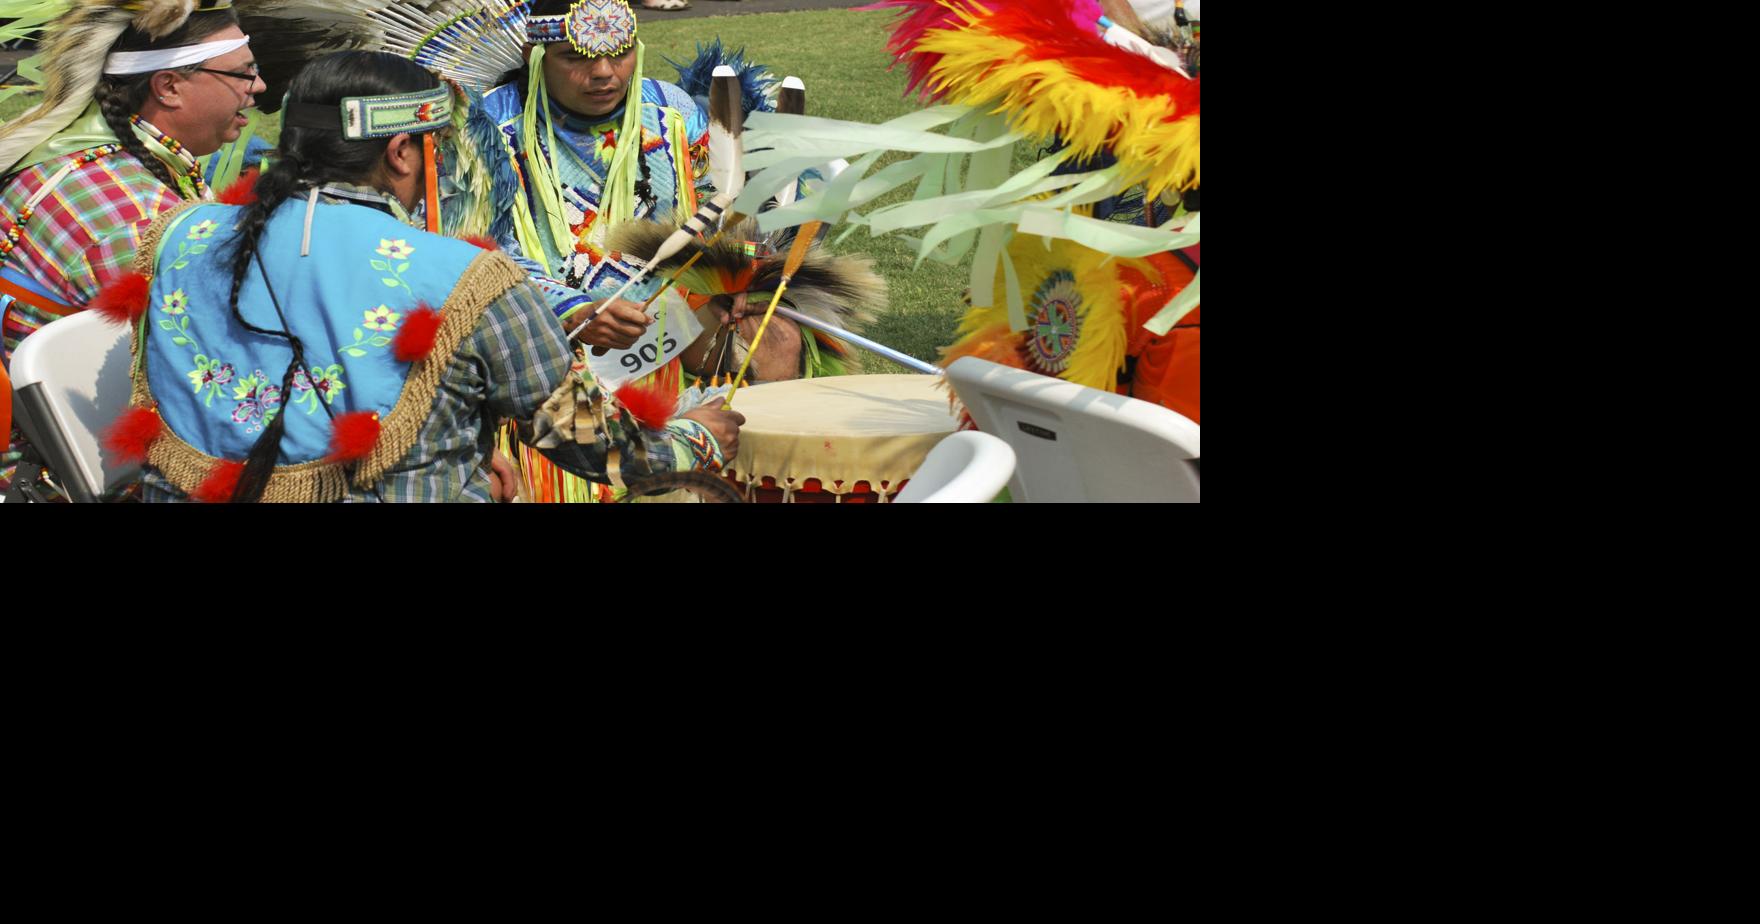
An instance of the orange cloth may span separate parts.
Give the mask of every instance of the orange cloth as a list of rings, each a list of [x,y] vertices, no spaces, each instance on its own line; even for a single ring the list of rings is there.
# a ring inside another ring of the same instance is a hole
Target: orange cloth
[[[1143,326],[1194,279],[1195,273],[1172,254],[1159,254],[1149,258],[1163,278],[1155,281],[1131,268],[1124,271],[1122,281],[1130,290],[1129,341],[1126,354],[1136,360],[1133,378],[1119,388],[1120,393],[1170,408],[1200,424],[1200,309],[1196,308],[1165,336],[1155,336]]]

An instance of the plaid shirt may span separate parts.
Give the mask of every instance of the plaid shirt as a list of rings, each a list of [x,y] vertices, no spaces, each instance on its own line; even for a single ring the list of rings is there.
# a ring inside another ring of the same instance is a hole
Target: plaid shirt
[[[434,406],[409,453],[371,491],[351,490],[348,502],[491,502],[491,485],[485,465],[495,444],[495,422],[502,418],[529,422],[553,392],[574,386],[570,376],[575,357],[544,293],[530,283],[519,284],[491,303],[473,331],[452,356],[436,393]],[[713,440],[705,427],[693,421],[677,421],[660,434],[619,426],[610,427],[608,437],[627,459],[637,456],[634,441],[641,438],[651,470],[689,469],[703,463],[700,455],[678,448]],[[565,453],[545,451],[559,466],[588,479],[605,482],[606,446],[596,441]],[[146,502],[182,501],[184,495],[150,467],[144,476]],[[338,186],[332,187],[383,200],[383,194],[364,187]],[[384,210],[403,217],[391,201]],[[602,399],[596,387],[591,390],[594,401]],[[345,200],[325,197],[335,207]]]
[[[142,234],[159,214],[177,205],[182,200],[129,154],[117,153],[71,172],[39,206],[22,227],[18,246],[4,264],[31,278],[64,303],[82,307],[97,294],[100,282],[129,270]],[[19,172],[0,192],[0,222],[11,228],[25,205],[67,163],[64,157]],[[7,314],[3,352],[7,360],[20,340],[55,318],[16,303]]]

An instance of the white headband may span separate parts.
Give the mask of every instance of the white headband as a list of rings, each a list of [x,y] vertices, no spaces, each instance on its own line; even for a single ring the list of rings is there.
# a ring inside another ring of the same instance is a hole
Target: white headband
[[[251,40],[247,37],[242,39],[220,41],[153,51],[117,52],[108,56],[104,73],[110,75],[133,75],[174,69],[201,63],[247,46]]]

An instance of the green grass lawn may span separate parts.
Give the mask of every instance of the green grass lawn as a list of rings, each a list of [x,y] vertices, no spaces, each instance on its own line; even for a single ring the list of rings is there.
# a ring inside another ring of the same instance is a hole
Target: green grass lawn
[[[745,48],[748,59],[765,65],[779,78],[793,74],[806,82],[809,114],[829,118],[876,123],[916,110],[918,102],[904,98],[904,71],[888,72],[891,59],[884,46],[894,17],[891,13],[833,10],[685,19],[644,24],[641,33],[647,48],[647,77],[674,80],[677,72],[665,59],[687,62],[695,57],[696,44],[719,37],[729,48]],[[939,348],[950,343],[963,307],[961,299],[969,277],[969,266],[953,267],[930,261],[915,269],[915,248],[895,238],[872,238],[860,230],[847,241],[832,246],[840,252],[871,256],[891,287],[891,305],[865,331],[872,338],[912,356],[933,361]],[[29,99],[16,97],[0,102],[0,121],[15,115],[32,105]],[[874,373],[909,371],[864,352],[866,371]],[[908,196],[907,189],[881,204]]]

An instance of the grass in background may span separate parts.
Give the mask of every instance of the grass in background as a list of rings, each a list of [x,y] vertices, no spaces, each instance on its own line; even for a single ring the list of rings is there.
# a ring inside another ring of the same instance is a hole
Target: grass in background
[[[696,56],[696,44],[719,38],[731,49],[745,48],[748,59],[763,64],[779,78],[793,74],[806,82],[809,115],[876,124],[921,108],[914,99],[906,100],[904,71],[887,71],[893,60],[885,48],[893,13],[835,10],[725,16],[644,23],[640,31],[647,48],[646,77],[664,80],[676,80],[676,71],[666,59],[687,63]],[[963,309],[962,297],[969,279],[969,260],[957,268],[930,260],[916,268],[915,247],[896,237],[873,238],[860,230],[833,250],[871,257],[891,288],[890,306],[863,331],[875,340],[918,358],[935,361],[938,349],[950,343]],[[34,106],[34,98],[17,96],[0,101],[0,122]],[[909,371],[863,351],[857,351],[870,374]],[[899,201],[909,196],[907,190],[881,202]],[[277,133],[272,125],[265,138],[273,142]]]

